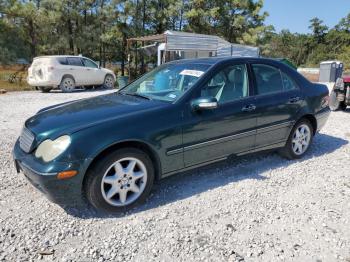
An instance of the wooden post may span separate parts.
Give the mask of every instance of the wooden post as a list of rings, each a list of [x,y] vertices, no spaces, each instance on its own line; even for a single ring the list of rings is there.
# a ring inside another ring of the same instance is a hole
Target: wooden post
[[[138,74],[138,55],[137,44],[137,40],[135,43],[136,47],[135,48],[135,79],[137,78]]]

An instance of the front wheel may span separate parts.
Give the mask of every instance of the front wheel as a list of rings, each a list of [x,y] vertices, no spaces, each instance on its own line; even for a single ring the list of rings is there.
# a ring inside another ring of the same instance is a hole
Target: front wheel
[[[125,148],[114,152],[105,157],[94,165],[88,173],[85,185],[85,190],[88,201],[97,209],[112,213],[125,211],[144,201],[151,191],[154,179],[154,170],[152,162],[146,153],[140,150],[132,148]]]
[[[288,159],[296,159],[300,158],[306,153],[310,146],[312,142],[313,138],[313,128],[310,122],[306,119],[303,119],[296,123],[291,132],[288,139],[286,144],[285,147],[280,150],[281,155],[287,158]]]

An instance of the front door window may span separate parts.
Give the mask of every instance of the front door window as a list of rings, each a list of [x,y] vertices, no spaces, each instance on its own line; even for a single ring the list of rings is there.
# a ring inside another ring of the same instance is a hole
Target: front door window
[[[235,101],[248,96],[248,90],[249,86],[248,81],[248,76],[247,72],[246,65],[234,65],[226,67],[220,71],[202,88],[201,93],[201,97],[214,97],[218,100],[219,104]]]

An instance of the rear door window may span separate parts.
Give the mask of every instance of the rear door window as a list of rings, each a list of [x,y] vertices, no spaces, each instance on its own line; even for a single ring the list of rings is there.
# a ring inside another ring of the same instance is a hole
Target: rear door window
[[[261,64],[252,64],[253,71],[255,76],[256,84],[256,93],[259,95],[271,93],[279,92],[283,91],[283,84],[280,70],[277,68],[269,65]]]
[[[74,66],[83,66],[81,59],[76,57],[68,57],[67,60],[69,65]]]
[[[284,90],[286,91],[291,90],[299,88],[298,87],[296,83],[290,76],[283,72],[281,72],[283,84]]]
[[[64,65],[68,65],[68,62],[66,57],[58,57],[57,60],[59,63],[59,64]]]

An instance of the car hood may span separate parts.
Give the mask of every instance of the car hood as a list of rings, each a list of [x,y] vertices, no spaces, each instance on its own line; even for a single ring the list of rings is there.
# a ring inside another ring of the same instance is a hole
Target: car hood
[[[25,126],[33,132],[37,138],[37,143],[47,138],[54,139],[60,135],[73,133],[85,128],[86,128],[109,121],[139,113],[143,111],[153,110],[167,105],[167,103],[159,101],[145,99],[116,93],[115,93],[69,102],[48,107],[41,110],[35,115],[26,121]]]

